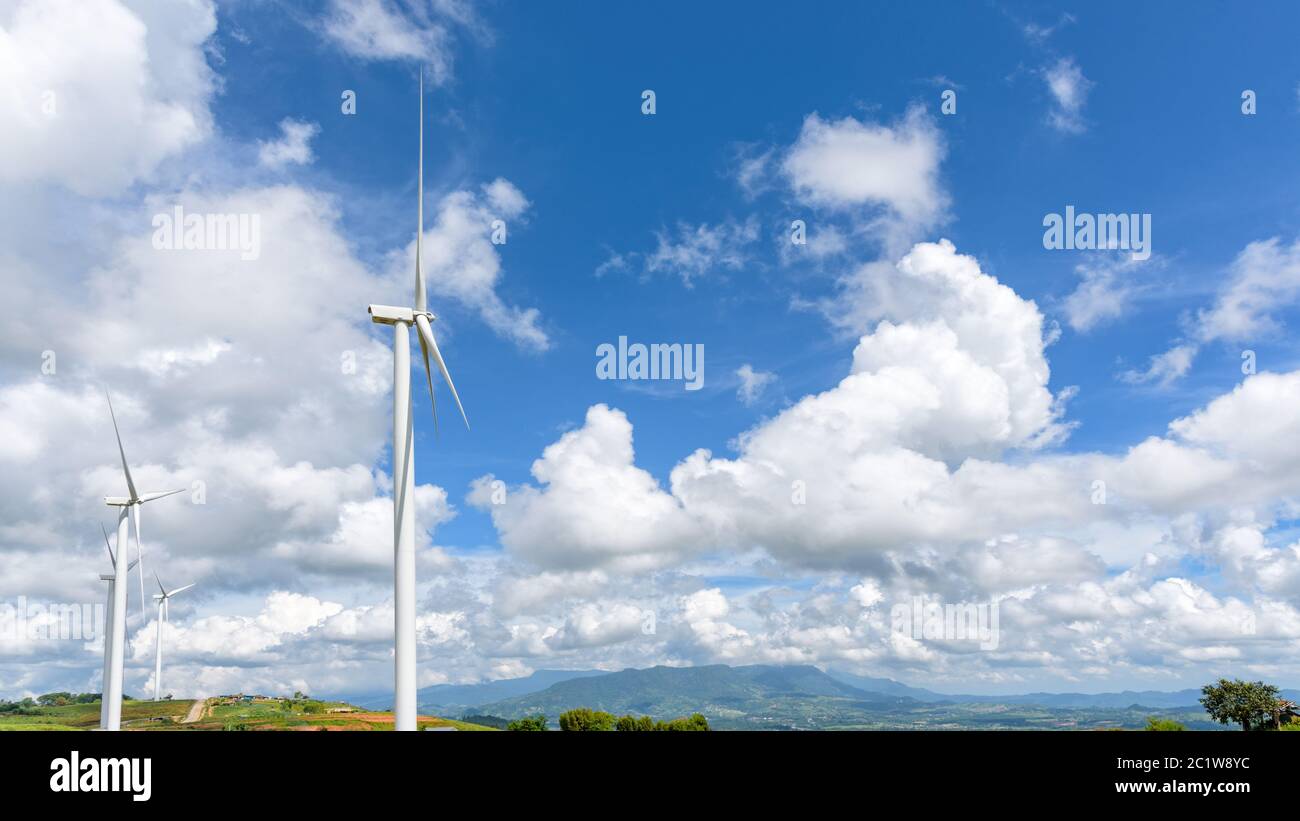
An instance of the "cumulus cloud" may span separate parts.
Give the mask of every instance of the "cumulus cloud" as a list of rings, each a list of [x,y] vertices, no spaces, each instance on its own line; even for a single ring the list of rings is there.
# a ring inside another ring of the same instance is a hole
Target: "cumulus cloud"
[[[431,299],[449,298],[476,312],[487,325],[522,348],[545,352],[550,346],[549,336],[541,326],[541,314],[536,308],[521,308],[507,303],[499,294],[503,275],[501,255],[492,240],[495,221],[501,220],[509,231],[513,220],[522,220],[530,204],[521,192],[507,180],[498,178],[476,190],[458,190],[444,196],[436,208],[433,225],[425,231],[422,249],[426,279]],[[414,238],[403,253],[395,257],[391,275],[398,281],[409,282],[414,270],[415,246]]]
[[[109,195],[152,173],[163,161],[206,139],[212,128],[209,104],[217,82],[206,61],[204,46],[216,29],[215,7],[207,0],[186,0],[174,3],[129,3],[118,0],[25,0],[0,8],[0,116],[0,179],[7,183],[55,183],[80,194]]]
[[[886,236],[890,248],[900,250],[921,233],[937,224],[948,206],[948,197],[939,183],[938,170],[946,151],[942,137],[922,108],[913,107],[898,124],[889,125],[863,122],[851,117],[827,121],[814,112],[805,119],[799,136],[781,160],[781,169],[797,198],[814,206],[863,213],[878,212],[875,222]]]
[[[310,142],[319,132],[321,127],[313,123],[286,118],[279,123],[281,135],[278,140],[259,142],[259,162],[268,168],[279,169],[288,164],[304,165],[313,161]]]
[[[434,82],[441,84],[450,78],[453,64],[453,33],[458,26],[481,32],[482,28],[470,4],[461,0],[332,0],[321,24],[326,37],[350,54],[367,60],[410,60],[429,65]]]
[[[898,265],[892,309],[897,322],[884,320],[856,346],[852,371],[836,388],[805,399],[740,437],[740,456],[733,461],[699,450],[672,469],[670,495],[632,461],[631,426],[624,414],[601,405],[589,409],[585,425],[549,447],[532,471],[543,487],[525,486],[511,493],[509,504],[490,507],[504,545],[529,560],[553,566],[662,565],[687,552],[718,544],[757,543],[797,563],[861,562],[860,556],[910,540],[964,532],[993,511],[989,505],[951,496],[974,492],[995,467],[965,460],[995,456],[1010,448],[1033,449],[1064,436],[1059,404],[1048,389],[1041,316],[1036,307],[980,271],[974,260],[957,254],[951,244],[920,245]],[[807,486],[806,504],[791,504],[792,491],[799,482]]]
[[[697,548],[692,542],[693,529],[677,503],[649,473],[633,465],[632,427],[624,413],[601,404],[589,408],[583,428],[567,433],[548,447],[530,469],[539,486],[511,487],[507,504],[492,505],[485,491],[491,476],[479,480],[469,501],[489,511],[507,549],[530,562],[562,569],[604,567],[627,571],[660,567]]]

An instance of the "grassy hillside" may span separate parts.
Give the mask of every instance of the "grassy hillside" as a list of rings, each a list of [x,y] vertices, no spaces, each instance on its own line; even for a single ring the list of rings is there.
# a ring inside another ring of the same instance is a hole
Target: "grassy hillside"
[[[259,731],[276,730],[299,731],[380,731],[393,729],[392,713],[360,710],[344,703],[272,698],[248,703],[223,704],[215,699],[205,701],[196,721],[184,722],[195,702],[189,700],[124,702],[122,730],[177,731]],[[99,726],[100,702],[90,703],[38,708],[34,715],[0,715],[0,730],[93,730]],[[420,716],[419,729],[453,729],[461,731],[492,731],[489,727],[430,716]],[[331,708],[354,710],[350,712],[328,713]]]
[[[0,730],[85,730],[96,729],[99,724],[101,703],[95,702],[38,708],[36,715],[0,715]],[[159,729],[181,720],[188,712],[193,702],[189,700],[173,700],[169,701],[125,701],[123,705],[122,720],[123,729]]]

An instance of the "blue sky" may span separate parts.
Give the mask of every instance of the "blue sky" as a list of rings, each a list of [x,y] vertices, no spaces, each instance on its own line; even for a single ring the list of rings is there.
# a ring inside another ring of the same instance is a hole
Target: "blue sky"
[[[689,289],[667,277],[592,276],[611,251],[646,251],[657,230],[755,215],[768,242],[809,211],[774,194],[750,199],[734,181],[737,151],[793,141],[807,113],[889,121],[917,104],[937,113],[942,89],[958,89],[958,115],[936,119],[950,149],[941,173],[952,197],[951,218],[937,231],[1055,318],[1054,306],[1076,286],[1078,255],[1043,250],[1041,219],[1071,203],[1079,210],[1153,212],[1157,252],[1168,267],[1138,275],[1151,290],[1124,319],[1092,334],[1065,333],[1051,351],[1052,385],[1079,385],[1069,415],[1079,426],[1064,447],[1110,451],[1126,448],[1239,380],[1239,349],[1211,349],[1178,387],[1159,391],[1119,383],[1116,373],[1140,365],[1180,333],[1179,317],[1204,305],[1229,262],[1251,239],[1295,235],[1299,216],[1289,183],[1300,169],[1293,143],[1300,110],[1292,77],[1300,73],[1273,8],[1171,13],[1159,4],[1125,9],[1122,32],[1102,9],[1084,16],[1064,5],[954,4],[817,5],[796,11],[780,4],[752,4],[743,15],[729,7],[665,2],[650,15],[617,5],[489,6],[490,44],[470,34],[459,38],[455,79],[429,93],[426,133],[431,193],[507,177],[534,203],[526,225],[513,226],[501,253],[512,291],[546,315],[556,346],[544,356],[523,355],[467,321],[457,325],[455,375],[473,414],[474,436],[456,430],[435,444],[422,432],[419,466],[450,487],[467,486],[487,460],[504,480],[522,481],[536,452],[596,401],[615,404],[636,418],[639,462],[662,479],[681,456],[699,446],[724,452],[733,436],[788,400],[834,385],[852,348],[815,316],[789,308],[793,299],[832,295],[832,277],[783,268],[772,256]],[[272,139],[282,116],[322,121],[312,173],[341,194],[347,232],[363,259],[406,235],[414,183],[413,74],[410,64],[366,63],[333,48],[308,28],[261,4],[233,4],[218,40],[225,55],[224,88],[213,109],[224,130],[243,140]],[[645,393],[594,379],[594,348],[623,334],[634,340],[704,343],[711,377],[708,391]],[[1036,71],[1062,56],[1073,56],[1099,90],[1088,99],[1084,134],[1061,134],[1045,120],[1052,98]],[[755,408],[738,404],[724,382],[743,361],[780,375],[781,386]],[[469,511],[443,531],[457,543],[494,542],[487,517]],[[1262,339],[1256,350],[1278,370],[1295,366],[1293,345]],[[512,404],[490,401],[506,384],[528,401],[529,425],[519,425]],[[327,115],[342,87],[358,91],[359,116]],[[1241,116],[1239,95],[1245,87],[1257,91],[1260,113]],[[639,112],[642,88],[655,89],[660,107],[652,118]],[[1060,27],[1041,39],[1024,34],[1029,24]],[[248,45],[234,35],[260,32]]]
[[[19,89],[57,88],[70,113],[39,128],[22,119],[6,171],[10,292],[27,322],[12,325],[0,419],[36,444],[0,456],[27,466],[55,442],[103,436],[103,422],[71,409],[88,385],[112,383],[127,406],[128,443],[162,480],[212,482],[212,504],[158,512],[156,551],[202,583],[181,613],[178,660],[206,687],[374,690],[385,683],[383,527],[388,463],[386,330],[368,325],[364,304],[409,298],[416,191],[416,78],[425,67],[426,247],[451,253],[431,274],[430,305],[473,432],[458,426],[440,383],[442,435],[435,437],[420,373],[415,372],[417,481],[430,486],[422,537],[423,684],[500,677],[546,667],[768,662],[813,663],[971,691],[1185,686],[1224,672],[1300,681],[1284,657],[1300,641],[1295,499],[1286,401],[1300,378],[1292,334],[1300,298],[1295,136],[1300,127],[1293,11],[1273,3],[1237,9],[1149,4],[654,4],[410,2],[191,2],[167,16],[123,0],[94,3],[107,39],[148,57],[146,70],[110,55],[72,56],[78,34],[16,2],[0,22],[20,46],[56,31],[69,53],[14,64]],[[268,252],[225,288],[226,257],[148,255],[147,216],[176,202],[193,211],[259,210]],[[888,606],[913,594],[1004,603],[1004,651],[981,655],[889,637]],[[1080,212],[1150,214],[1152,259],[1130,264],[1122,252],[1045,250],[1042,220],[1072,204]],[[704,387],[596,379],[596,347],[619,340],[704,346]],[[23,522],[61,489],[87,497],[90,479],[114,475],[103,451],[61,458],[11,516]],[[102,345],[37,339],[56,291],[108,322]],[[93,677],[93,655],[58,650],[46,676],[0,666],[0,691]],[[70,554],[91,556],[87,501],[51,514]],[[31,225],[68,212],[95,215],[85,242],[58,242]],[[39,351],[76,344],[57,383],[30,373]],[[16,579],[4,593],[67,600],[84,591]],[[779,506],[792,479],[809,482],[811,523]],[[74,128],[103,131],[82,167],[62,146]],[[469,491],[483,477],[503,480],[513,500],[496,509]],[[360,351],[365,388],[337,376],[339,354]],[[486,245],[487,221],[505,210],[508,241]],[[264,303],[303,296],[282,327]],[[142,116],[131,112],[132,71],[145,71]],[[1115,495],[1104,511],[1085,502],[1099,478]],[[123,105],[91,116],[77,102],[117,96]],[[7,551],[36,556],[41,544],[10,534]],[[664,628],[650,640],[634,627],[651,610]],[[173,105],[194,119],[186,128],[148,106]],[[805,220],[812,247],[789,244],[794,219]],[[294,147],[282,129],[286,119],[310,130]],[[212,651],[221,635],[246,637],[238,650]],[[1254,351],[1261,380],[1242,372],[1242,351]],[[1186,356],[1174,370],[1152,368],[1170,350]],[[764,378],[742,397],[742,365]],[[299,152],[273,163],[262,152],[276,144]],[[339,110],[343,90],[356,91],[356,115]],[[944,91],[956,91],[956,113],[940,112]],[[656,112],[641,113],[644,89],[655,91]],[[30,287],[25,270],[57,271]],[[92,75],[63,91],[59,76]]]

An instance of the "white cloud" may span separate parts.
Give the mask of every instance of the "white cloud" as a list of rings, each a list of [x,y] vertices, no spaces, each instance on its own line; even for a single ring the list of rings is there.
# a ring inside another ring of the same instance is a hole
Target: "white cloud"
[[[1053,107],[1049,114],[1048,122],[1059,131],[1072,134],[1082,133],[1086,128],[1086,122],[1083,117],[1083,110],[1088,96],[1094,84],[1086,78],[1073,58],[1065,57],[1043,70],[1043,76],[1054,103]]]
[[[1238,255],[1228,269],[1228,274],[1212,305],[1197,312],[1186,328],[1186,337],[1164,353],[1153,356],[1146,371],[1131,370],[1121,374],[1121,378],[1132,383],[1154,382],[1165,387],[1186,375],[1201,347],[1216,341],[1247,344],[1276,335],[1284,329],[1278,314],[1300,302],[1300,239],[1285,247],[1277,237],[1268,240],[1251,242]]]
[[[1082,264],[1075,268],[1081,279],[1075,289],[1064,299],[1063,306],[1068,324],[1076,331],[1086,332],[1122,316],[1129,308],[1134,298],[1140,289],[1134,280],[1138,270],[1146,260],[1136,260],[1126,257]]]
[[[882,212],[878,220],[893,248],[901,249],[921,232],[940,222],[949,201],[938,180],[938,168],[946,152],[942,137],[922,108],[912,108],[902,120],[892,126],[861,122],[850,117],[828,122],[815,113],[805,119],[798,139],[784,155],[781,167],[795,194],[806,203],[831,209],[877,209]]]
[[[1195,345],[1183,344],[1151,357],[1148,367],[1144,370],[1129,370],[1121,373],[1121,379],[1132,384],[1140,384],[1153,383],[1163,387],[1169,385],[1186,374],[1192,365],[1197,349]]]
[[[453,64],[452,43],[454,29],[458,26],[481,32],[481,28],[469,3],[458,0],[332,0],[322,25],[325,35],[349,54],[368,60],[410,60],[429,65],[434,82],[441,84],[450,78]]]
[[[494,506],[481,495],[470,497],[471,502],[489,511],[507,549],[530,562],[561,569],[604,567],[626,572],[663,566],[696,549],[690,524],[671,495],[662,490],[651,475],[633,464],[632,427],[623,413],[598,404],[588,410],[584,427],[567,433],[547,447],[530,471],[541,487],[527,485],[510,489],[507,504]],[[477,482],[481,489],[491,477],[485,477]]]
[[[715,225],[701,224],[693,226],[682,224],[677,225],[676,240],[668,230],[656,232],[657,242],[656,249],[645,257],[645,270],[649,273],[669,273],[680,277],[684,285],[690,287],[696,279],[724,270],[739,271],[751,262],[748,249],[759,237],[758,221],[752,217],[743,223],[728,221]]]
[[[26,0],[0,8],[0,155],[0,179],[6,183],[53,182],[82,194],[109,195],[152,173],[160,163],[207,138],[212,128],[208,105],[217,82],[205,59],[204,46],[216,29],[215,9],[209,0],[184,0],[173,3],[120,2],[116,0]]]
[[[1276,237],[1265,241],[1252,242],[1240,253],[1229,268],[1227,280],[1211,308],[1197,313],[1194,336],[1203,343],[1218,340],[1241,342],[1278,332],[1281,328],[1276,313],[1300,301],[1300,239],[1285,247]]]
[[[522,348],[544,351],[550,347],[550,339],[541,326],[540,312],[534,308],[521,308],[507,303],[499,294],[502,277],[502,261],[498,246],[492,243],[493,222],[499,219],[506,223],[507,232],[516,226],[510,221],[522,221],[529,205],[522,193],[508,181],[499,178],[477,190],[458,190],[444,196],[437,207],[433,223],[424,233],[423,256],[426,278],[431,300],[450,298],[475,311],[487,325]],[[407,282],[413,278],[415,246],[414,238],[403,252],[395,256],[390,267],[391,275],[396,281]]]
[[[318,124],[286,118],[279,123],[281,137],[274,141],[259,141],[259,162],[268,168],[279,169],[288,164],[304,165],[313,162],[313,154],[310,143],[320,130]]]
[[[740,381],[737,391],[738,398],[746,405],[752,405],[758,400],[768,385],[774,382],[776,377],[772,372],[756,371],[751,364],[745,363],[735,372]]]

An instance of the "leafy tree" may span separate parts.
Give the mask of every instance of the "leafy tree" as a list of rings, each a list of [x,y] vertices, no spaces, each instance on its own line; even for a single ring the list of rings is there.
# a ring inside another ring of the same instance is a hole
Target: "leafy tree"
[[[1180,722],[1170,719],[1158,719],[1154,717],[1148,717],[1146,725],[1144,729],[1148,731],[1185,731],[1186,727]]]
[[[674,719],[668,722],[659,722],[653,728],[657,731],[708,731],[709,727],[706,717],[699,713],[694,713],[688,718],[682,718]]]
[[[38,696],[37,703],[41,706],[47,707],[54,706],[63,706],[69,703],[73,699],[73,695],[69,692],[56,692]]]
[[[547,731],[547,726],[546,715],[539,715],[527,717],[509,722],[507,726],[507,731]]]
[[[310,700],[303,703],[302,708],[303,714],[317,714],[325,712],[325,706],[322,702],[315,700]]]
[[[1220,679],[1217,684],[1206,685],[1202,688],[1203,696],[1199,700],[1211,717],[1222,724],[1239,723],[1244,731],[1263,728],[1272,722],[1273,712],[1277,705],[1279,689],[1275,686],[1266,684],[1261,681],[1247,682],[1237,679],[1232,680]]]
[[[650,716],[643,716],[639,718],[631,715],[626,715],[619,718],[616,723],[615,729],[618,731],[651,731],[655,729],[655,722]]]
[[[612,714],[602,711],[594,711],[585,707],[571,710],[560,715],[559,722],[562,731],[609,731],[614,729],[616,720]]]

